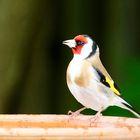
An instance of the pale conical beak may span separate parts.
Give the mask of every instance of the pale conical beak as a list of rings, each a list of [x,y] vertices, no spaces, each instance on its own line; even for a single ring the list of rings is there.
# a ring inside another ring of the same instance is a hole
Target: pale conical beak
[[[70,47],[71,48],[72,48],[76,47],[76,43],[74,39],[70,39],[72,40],[67,40],[62,42],[62,44],[64,44]]]

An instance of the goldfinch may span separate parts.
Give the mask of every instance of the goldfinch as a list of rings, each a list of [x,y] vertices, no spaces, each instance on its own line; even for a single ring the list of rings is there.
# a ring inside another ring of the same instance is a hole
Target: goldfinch
[[[111,106],[117,106],[122,108],[128,110],[134,114],[135,116],[140,117],[140,114],[134,110],[132,106],[124,100],[121,96],[121,94],[118,88],[106,70],[101,61],[100,58],[99,48],[97,44],[87,35],[77,35],[74,39],[63,41],[63,43],[71,48],[73,53],[73,58],[69,64],[67,70],[66,78],[67,80],[67,84],[70,91],[77,101],[83,105],[84,107],[77,111],[75,112],[79,113],[85,109],[89,108],[98,112],[96,113],[99,114],[108,107]]]

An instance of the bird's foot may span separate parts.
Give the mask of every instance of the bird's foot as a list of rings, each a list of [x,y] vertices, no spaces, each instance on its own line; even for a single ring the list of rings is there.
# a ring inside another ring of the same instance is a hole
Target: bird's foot
[[[69,112],[68,110],[68,115],[73,118],[78,116],[79,114],[80,116],[80,112],[78,111],[73,112],[70,110]]]
[[[70,111],[72,110],[68,111],[68,115],[72,118],[74,118],[80,115],[83,115],[79,113],[87,108],[85,107],[82,108],[74,112]]]
[[[94,123],[95,123],[100,119],[102,115],[100,111],[99,111],[93,116],[95,117],[91,117],[89,121],[90,121],[90,126]]]

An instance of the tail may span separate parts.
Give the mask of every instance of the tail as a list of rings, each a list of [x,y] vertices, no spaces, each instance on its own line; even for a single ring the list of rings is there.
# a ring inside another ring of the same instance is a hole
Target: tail
[[[122,98],[117,96],[118,97],[115,97],[113,104],[115,104],[117,106],[127,110],[134,114],[136,117],[140,118],[140,113],[139,113],[129,104],[123,99]]]

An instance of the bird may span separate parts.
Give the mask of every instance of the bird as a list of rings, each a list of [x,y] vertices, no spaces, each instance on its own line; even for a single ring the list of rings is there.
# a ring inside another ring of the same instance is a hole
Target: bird
[[[85,106],[74,112],[70,111],[69,114],[74,114],[78,115],[82,111],[86,109],[91,109],[97,112],[95,115],[98,118],[104,110],[108,108],[110,106],[116,106],[127,110],[134,114],[136,117],[140,118],[140,114],[126,101],[122,98],[121,93],[118,87],[106,70],[101,61],[100,56],[99,46],[92,39],[89,35],[83,34],[75,36],[73,39],[66,40],[61,43],[65,45],[72,49],[73,57],[69,64],[67,68],[66,75],[67,86],[72,94],[81,105]]]

